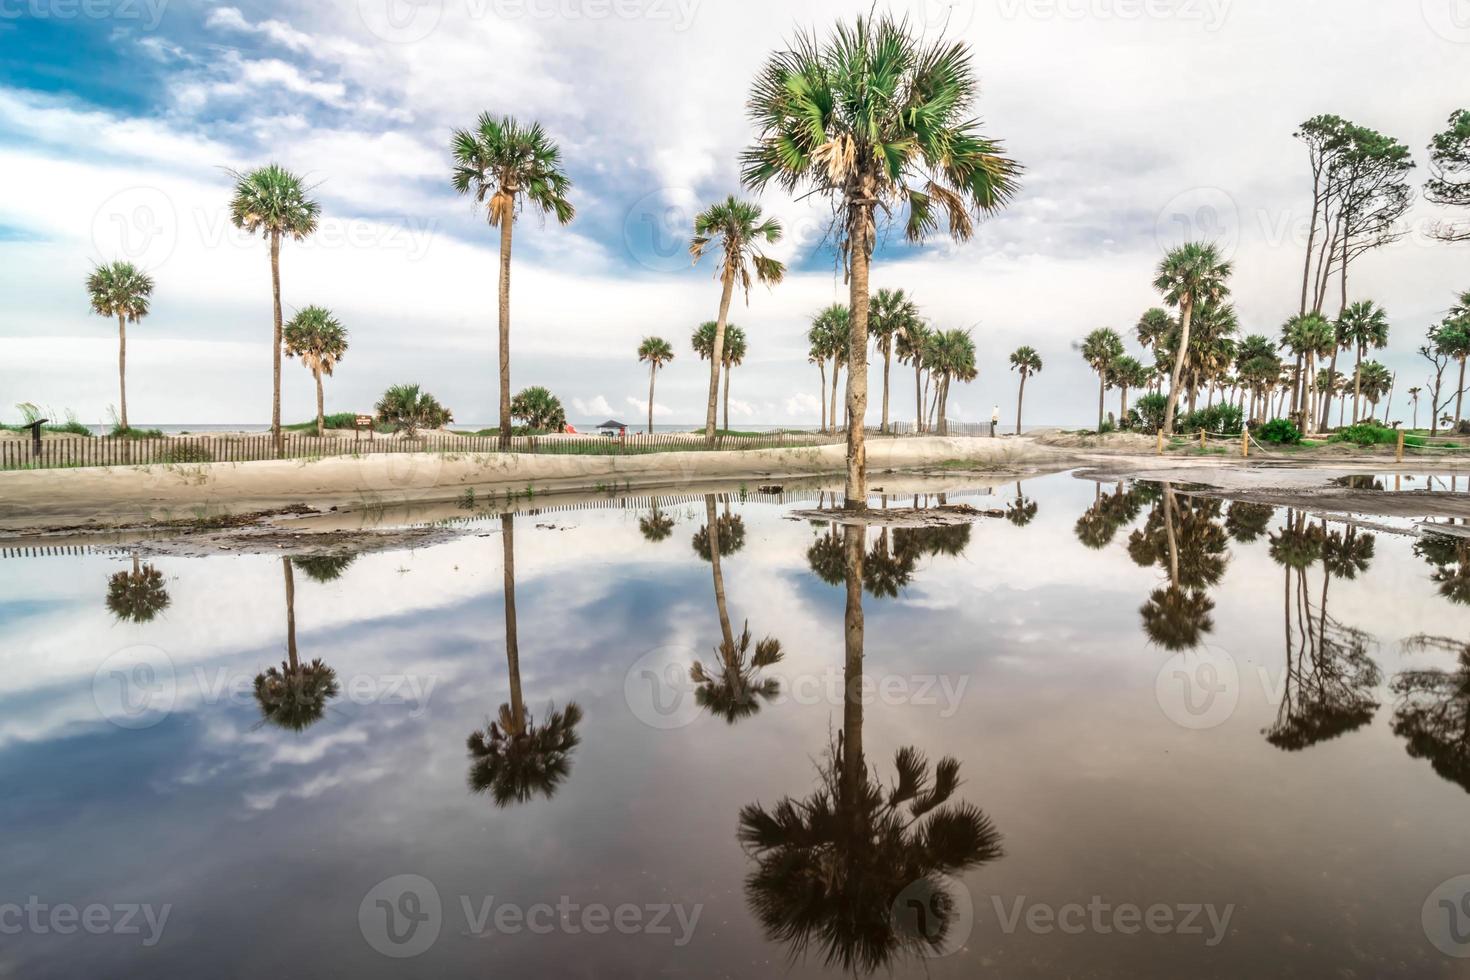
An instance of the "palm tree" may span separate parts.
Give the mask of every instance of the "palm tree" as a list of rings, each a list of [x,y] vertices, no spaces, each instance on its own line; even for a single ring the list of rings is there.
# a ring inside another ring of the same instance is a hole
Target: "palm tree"
[[[170,604],[170,597],[165,586],[162,573],[151,564],[141,563],[136,552],[132,555],[132,571],[120,571],[109,577],[105,604],[117,619],[140,623],[150,622]]]
[[[1018,394],[1018,404],[1016,428],[1016,434],[1020,436],[1022,428],[1022,412],[1024,397],[1024,389],[1027,378],[1033,374],[1040,373],[1043,368],[1043,363],[1038,353],[1031,346],[1022,346],[1012,353],[1009,358],[1012,369],[1018,371],[1020,376],[1020,384]]]
[[[1121,355],[1113,360],[1109,368],[1109,372],[1121,393],[1119,424],[1127,426],[1128,410],[1128,393],[1130,389],[1140,388],[1147,384],[1150,373],[1141,362],[1129,355]]]
[[[1165,411],[1164,435],[1173,435],[1175,416],[1192,321],[1197,308],[1202,305],[1221,302],[1229,293],[1227,282],[1232,270],[1231,263],[1222,260],[1215,244],[1189,242],[1169,252],[1159,265],[1153,286],[1163,294],[1166,304],[1179,309],[1179,337],[1171,379],[1171,385]]]
[[[819,369],[820,383],[819,407],[820,417],[819,431],[825,433],[827,429],[827,404],[826,361],[830,353],[833,341],[827,321],[820,314],[813,322],[807,334],[809,345],[808,363],[816,363]]]
[[[806,799],[783,798],[769,809],[755,802],[740,809],[738,839],[756,866],[746,877],[746,898],[768,937],[788,944],[793,958],[801,957],[815,944],[829,966],[839,966],[844,973],[871,973],[901,954],[931,954],[942,949],[955,908],[942,878],[990,863],[1003,855],[1002,838],[989,816],[972,804],[953,800],[961,782],[959,761],[947,756],[931,767],[919,749],[904,746],[895,754],[896,782],[885,791],[867,765],[863,751],[864,529],[847,525],[843,537],[846,602],[844,618],[844,706],[841,732],[819,768],[817,789]],[[935,915],[915,914],[914,905]]]
[[[1463,416],[1462,411],[1465,388],[1466,364],[1470,356],[1470,290],[1458,296],[1458,303],[1452,307],[1447,318],[1435,333],[1435,341],[1438,351],[1459,361],[1459,376],[1456,399],[1455,424],[1457,431]]]
[[[962,382],[971,382],[977,377],[976,348],[969,330],[952,329],[934,335],[934,371],[938,378],[935,402],[938,414],[938,431],[940,435],[947,435],[947,403],[951,382],[957,379]]]
[[[1122,355],[1124,350],[1121,338],[1112,328],[1099,328],[1090,333],[1084,340],[1080,347],[1081,354],[1090,367],[1099,375],[1100,382],[1098,412],[1098,431],[1102,432],[1105,410],[1105,394],[1111,380],[1110,369],[1116,359]]]
[[[136,323],[149,312],[149,302],[154,286],[152,278],[128,262],[116,261],[110,264],[95,267],[87,279],[86,284],[92,310],[100,316],[117,317],[119,334],[119,353],[118,360],[120,395],[120,428],[125,431],[129,428],[126,395],[126,323]]]
[[[671,535],[675,523],[674,519],[660,509],[656,502],[648,514],[639,518],[639,529],[645,540],[655,543],[665,540]]]
[[[1356,354],[1354,377],[1353,421],[1358,422],[1362,395],[1362,374],[1363,360],[1369,347],[1380,350],[1386,347],[1388,341],[1389,325],[1386,311],[1374,302],[1366,300],[1354,303],[1344,310],[1337,324],[1337,331],[1343,345],[1352,347]],[[1323,407],[1322,428],[1328,428],[1327,406]],[[1336,349],[1332,357],[1335,370]]]
[[[524,389],[516,394],[511,403],[511,417],[522,419],[529,430],[544,432],[563,432],[566,427],[566,418],[564,408],[559,399],[543,386],[533,386]]]
[[[663,338],[652,336],[644,338],[638,349],[638,358],[640,362],[648,362],[650,369],[649,410],[647,432],[651,435],[653,430],[655,381],[658,370],[676,357],[672,346]]]
[[[726,432],[730,432],[729,413],[729,400],[731,371],[733,367],[741,365],[747,353],[746,336],[743,330],[734,325],[730,325],[727,330],[723,359],[724,375],[723,406],[724,428]]]
[[[473,193],[476,205],[485,204],[489,226],[499,228],[499,435],[502,448],[509,448],[511,436],[510,329],[510,286],[513,228],[518,211],[526,201],[564,226],[573,220],[576,211],[567,196],[573,184],[561,168],[561,151],[538,122],[527,126],[510,116],[495,118],[487,112],[480,115],[474,130],[455,130],[450,143],[453,160],[452,185],[460,194]]]
[[[1148,310],[1142,315],[1135,328],[1135,334],[1139,342],[1154,355],[1156,365],[1162,361],[1165,346],[1178,327],[1177,322],[1164,309],[1156,307]]]
[[[1385,366],[1375,361],[1369,361],[1358,365],[1358,392],[1372,407],[1372,415],[1375,419],[1377,404],[1392,389],[1394,377]],[[1387,418],[1383,421],[1387,424]]]
[[[714,275],[722,287],[720,303],[710,355],[711,369],[705,430],[707,443],[712,444],[715,436],[720,373],[724,363],[724,349],[728,312],[736,282],[741,285],[748,307],[751,278],[770,287],[784,279],[785,265],[761,252],[761,243],[774,244],[782,238],[782,227],[775,218],[762,220],[762,210],[758,205],[740,200],[731,195],[723,202],[713,204],[695,217],[693,236],[689,248],[695,264],[713,245],[721,249],[722,257]]]
[[[324,410],[323,375],[332,376],[335,367],[348,349],[347,332],[338,320],[325,308],[313,305],[300,310],[284,328],[284,348],[287,357],[300,356],[305,367],[312,372],[316,385],[317,421],[317,436],[321,437],[325,435]]]
[[[894,341],[920,322],[917,305],[900,289],[892,290],[880,288],[870,301],[870,330],[884,356],[882,410],[880,431],[886,435],[889,431],[890,375]]]
[[[1236,349],[1236,372],[1242,383],[1250,390],[1251,402],[1247,419],[1256,419],[1258,400],[1267,396],[1267,389],[1280,377],[1281,363],[1276,353],[1276,346],[1263,334],[1252,334],[1245,337]]]
[[[1408,389],[1407,392],[1411,399],[1413,414],[1413,418],[1411,428],[1417,429],[1417,415],[1419,399],[1422,392],[1422,387],[1415,386]]]
[[[838,384],[841,368],[847,361],[849,351],[850,319],[848,307],[838,304],[834,304],[821,310],[812,321],[812,327],[808,334],[814,350],[820,345],[824,357],[831,357],[833,369],[831,383],[830,412],[828,416],[832,431],[836,432],[838,428],[837,403]]]
[[[510,702],[500,706],[498,718],[471,733],[466,742],[472,760],[468,781],[472,791],[490,793],[497,807],[526,802],[538,793],[550,799],[570,772],[572,750],[581,742],[576,729],[583,716],[579,705],[570,701],[561,712],[550,707],[539,726],[524,705],[520,676],[515,591],[514,514],[502,514],[503,594],[507,661]]]
[[[901,363],[912,364],[915,372],[916,394],[916,433],[923,433],[925,420],[923,374],[926,369],[924,362],[924,355],[929,346],[931,335],[930,329],[921,321],[914,321],[897,338],[896,353]]]
[[[287,660],[260,673],[254,678],[254,696],[265,721],[291,731],[300,732],[323,718],[327,703],[340,692],[335,670],[318,658],[305,665],[300,663],[297,646],[294,603],[295,591],[292,558],[282,557],[285,588],[287,636]]]
[[[433,429],[441,427],[452,421],[452,413],[441,405],[433,395],[422,390],[418,384],[402,384],[389,387],[374,408],[378,422],[393,426],[395,431],[406,432],[411,438],[420,427]]]
[[[1333,324],[1319,314],[1305,314],[1291,317],[1282,327],[1282,346],[1290,350],[1296,355],[1303,374],[1297,385],[1302,397],[1297,410],[1303,421],[1304,431],[1309,430],[1315,417],[1310,399],[1313,392],[1313,385],[1307,380],[1315,378],[1316,357],[1330,353],[1337,340],[1337,332]]]
[[[320,205],[308,196],[311,190],[300,177],[277,164],[272,163],[245,173],[230,171],[236,185],[230,204],[230,217],[234,226],[252,234],[258,231],[269,241],[273,299],[273,341],[272,346],[273,382],[272,433],[278,455],[283,452],[281,421],[281,360],[283,344],[283,325],[279,258],[282,239],[288,237],[300,242],[316,230],[320,214]]]
[[[759,134],[742,155],[744,184],[758,191],[773,183],[791,192],[804,185],[831,198],[839,209],[835,231],[850,291],[851,337],[849,361],[846,507],[859,510],[867,508],[864,422],[867,406],[867,349],[869,329],[869,267],[877,235],[875,210],[893,215],[907,205],[906,238],[918,243],[945,221],[954,240],[965,241],[973,235],[973,212],[988,214],[1001,208],[1016,190],[1020,167],[1001,153],[999,144],[983,135],[972,115],[978,88],[966,44],[925,40],[910,23],[884,15],[838,26],[825,42],[810,33],[799,34],[788,48],[774,54],[757,77],[748,104]]]

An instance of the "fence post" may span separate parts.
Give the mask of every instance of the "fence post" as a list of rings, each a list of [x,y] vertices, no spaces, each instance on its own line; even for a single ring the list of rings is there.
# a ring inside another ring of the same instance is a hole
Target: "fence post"
[[[1242,459],[1249,459],[1249,429],[1243,426],[1242,431]]]
[[[1402,462],[1404,458],[1405,438],[1405,434],[1403,430],[1399,429],[1397,434],[1396,455],[1396,462]]]
[[[1206,432],[1202,427],[1199,432],[1200,440],[1200,447],[1202,451],[1206,449]]]

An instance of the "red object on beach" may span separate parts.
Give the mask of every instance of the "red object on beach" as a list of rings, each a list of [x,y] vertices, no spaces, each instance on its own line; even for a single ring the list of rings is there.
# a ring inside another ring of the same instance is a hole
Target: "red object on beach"
[[[567,422],[564,426],[564,434],[578,434],[577,431],[573,425]]]

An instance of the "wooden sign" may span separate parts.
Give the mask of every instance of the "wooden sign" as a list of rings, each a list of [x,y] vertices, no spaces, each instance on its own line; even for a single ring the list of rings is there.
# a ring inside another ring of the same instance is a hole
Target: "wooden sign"
[[[359,414],[355,416],[355,431],[359,433],[364,429],[368,430],[370,439],[372,438],[374,421],[373,416],[368,415]]]

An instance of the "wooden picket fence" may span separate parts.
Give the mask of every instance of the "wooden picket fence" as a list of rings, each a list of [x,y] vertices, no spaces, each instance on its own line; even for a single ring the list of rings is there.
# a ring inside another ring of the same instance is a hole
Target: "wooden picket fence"
[[[389,453],[489,453],[505,451],[497,435],[463,435],[436,433],[406,439],[380,435],[352,439],[293,432],[284,434],[279,454],[270,434],[235,436],[188,435],[145,438],[110,436],[43,439],[37,453],[30,439],[0,439],[0,470],[249,462],[279,459],[309,459]],[[514,436],[507,451],[518,453],[570,455],[627,455],[687,451],[727,451],[829,445],[843,441],[844,433],[775,432],[758,434],[717,436],[713,447],[707,446],[702,436],[683,433],[628,434],[620,438],[597,435],[567,436]]]

